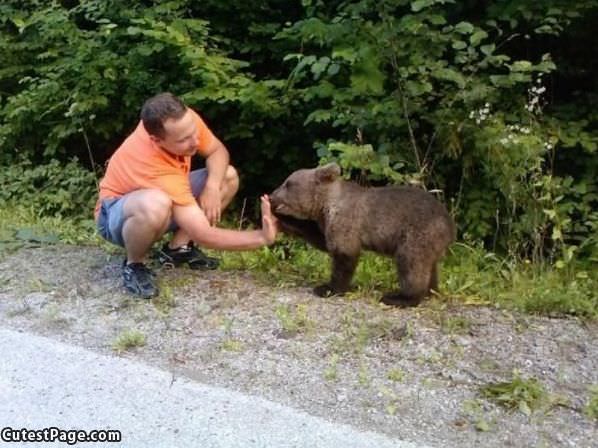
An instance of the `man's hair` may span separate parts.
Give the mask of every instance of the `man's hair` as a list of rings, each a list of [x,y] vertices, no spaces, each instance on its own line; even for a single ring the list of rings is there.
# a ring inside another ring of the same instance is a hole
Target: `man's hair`
[[[177,97],[171,93],[165,92],[157,95],[145,101],[142,107],[140,117],[147,132],[152,135],[162,138],[165,134],[165,130],[163,124],[167,119],[179,119],[183,117],[187,109],[186,105]]]

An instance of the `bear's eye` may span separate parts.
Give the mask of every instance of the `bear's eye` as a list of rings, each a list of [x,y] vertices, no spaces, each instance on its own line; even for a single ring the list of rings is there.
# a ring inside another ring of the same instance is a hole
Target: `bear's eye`
[[[285,183],[285,187],[288,189],[289,189],[294,186],[294,182],[289,180]]]

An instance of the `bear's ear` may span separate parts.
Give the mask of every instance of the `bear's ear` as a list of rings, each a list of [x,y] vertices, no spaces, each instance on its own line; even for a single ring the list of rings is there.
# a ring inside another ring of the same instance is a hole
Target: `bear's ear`
[[[315,173],[317,181],[322,183],[327,182],[331,182],[337,179],[341,175],[341,170],[339,166],[335,163],[329,163],[329,164],[316,168]]]

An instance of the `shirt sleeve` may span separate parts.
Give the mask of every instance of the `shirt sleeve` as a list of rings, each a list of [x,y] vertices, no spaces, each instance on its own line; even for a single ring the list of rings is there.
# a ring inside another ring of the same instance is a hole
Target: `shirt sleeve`
[[[203,120],[194,110],[193,112],[195,117],[198,130],[198,153],[203,156],[209,155],[208,151],[216,138],[205,122]]]

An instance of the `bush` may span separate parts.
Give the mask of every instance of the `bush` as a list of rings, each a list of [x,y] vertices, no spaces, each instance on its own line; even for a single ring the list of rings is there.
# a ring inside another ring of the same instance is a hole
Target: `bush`
[[[293,169],[315,164],[318,160],[338,159],[348,175],[370,183],[415,182],[442,191],[457,221],[460,237],[483,242],[486,250],[539,262],[547,261],[563,269],[576,260],[598,261],[598,157],[598,110],[597,79],[592,73],[598,57],[590,44],[598,15],[598,0],[568,2],[564,0],[467,2],[443,0],[263,1],[256,3],[182,0],[161,2],[4,0],[0,7],[0,166],[25,158],[44,165],[54,158],[65,163],[75,156],[86,161],[88,151],[100,166],[135,124],[142,101],[160,91],[173,91],[199,110],[229,148],[242,176],[243,195],[255,196],[271,189]]]
[[[96,180],[95,174],[80,166],[75,158],[64,165],[55,160],[49,163],[35,166],[30,162],[21,162],[8,167],[1,167],[2,175],[0,179],[0,203],[4,207],[9,207],[13,205],[20,205],[35,209],[39,217],[47,216],[68,217],[92,217],[95,202],[97,197]]]

